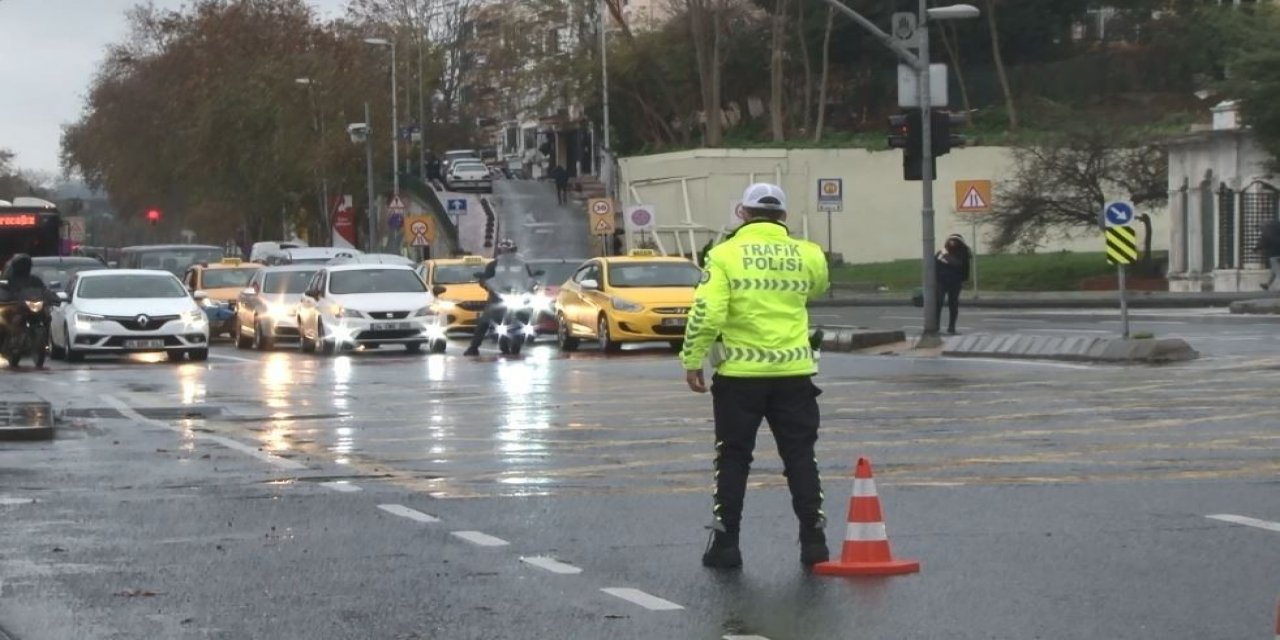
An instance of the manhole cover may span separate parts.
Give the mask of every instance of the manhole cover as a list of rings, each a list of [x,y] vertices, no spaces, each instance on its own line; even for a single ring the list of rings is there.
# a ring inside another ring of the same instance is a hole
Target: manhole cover
[[[53,435],[54,416],[50,404],[45,402],[0,402],[0,439],[15,440],[52,439]]]

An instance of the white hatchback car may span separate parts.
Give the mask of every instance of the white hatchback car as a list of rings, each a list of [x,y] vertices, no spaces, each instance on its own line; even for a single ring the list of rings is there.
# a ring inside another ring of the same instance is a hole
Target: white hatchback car
[[[51,310],[51,355],[56,359],[65,358],[69,361],[81,361],[85,356],[145,352],[165,352],[171,360],[181,360],[185,355],[198,362],[208,359],[209,327],[205,313],[197,302],[205,297],[203,292],[189,292],[178,278],[166,270],[97,270],[78,273],[58,295],[65,303]]]
[[[434,354],[444,352],[447,344],[442,320],[433,309],[434,297],[412,267],[397,265],[346,264],[326,266],[316,273],[307,287],[298,309],[301,349],[305,352],[319,351],[328,354],[345,349],[386,345],[404,345],[409,352],[417,352],[426,344]]]
[[[493,192],[492,174],[487,166],[478,161],[468,160],[460,160],[451,166],[446,177],[446,185],[449,190],[456,191],[472,190],[487,193]]]

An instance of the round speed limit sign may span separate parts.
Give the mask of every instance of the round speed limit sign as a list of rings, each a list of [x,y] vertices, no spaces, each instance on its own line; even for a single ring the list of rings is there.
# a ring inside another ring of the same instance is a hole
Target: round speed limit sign
[[[592,213],[599,215],[608,215],[611,211],[612,207],[608,201],[603,199],[597,199],[592,202],[591,207]]]

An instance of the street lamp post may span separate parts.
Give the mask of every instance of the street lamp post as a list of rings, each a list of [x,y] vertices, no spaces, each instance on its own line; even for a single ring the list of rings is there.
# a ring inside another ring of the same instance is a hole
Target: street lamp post
[[[598,0],[602,94],[603,148],[600,161],[599,172],[605,183],[606,195],[613,199],[612,153],[611,144],[609,90],[607,60],[607,31],[608,27],[607,10],[605,0]]]
[[[332,232],[332,224],[330,218],[330,201],[327,182],[327,173],[325,168],[326,152],[326,143],[325,124],[322,109],[317,106],[314,89],[317,82],[310,78],[296,78],[296,83],[307,87],[320,144],[320,157],[317,163],[321,187],[321,215],[324,226],[322,237],[329,237]]]
[[[372,140],[372,127],[369,103],[365,101],[364,106],[365,122],[349,124],[347,128],[348,133],[353,143],[363,143],[365,147],[366,163],[367,214],[367,226],[366,251],[374,252],[377,224],[377,201],[374,186]]]
[[[397,97],[396,46],[395,41],[382,38],[366,38],[365,42],[370,45],[388,47],[391,55],[391,87],[392,121],[391,131],[393,178],[393,197],[399,197],[399,158],[398,154],[399,138]]]
[[[965,3],[929,9],[926,0],[919,0],[917,23],[917,38],[918,54],[913,54],[894,38],[858,13],[836,0],[822,0],[829,5],[852,19],[879,40],[915,71],[916,76],[918,108],[922,111],[921,121],[922,205],[921,211],[922,233],[922,270],[924,305],[923,331],[917,347],[924,348],[940,346],[936,271],[934,259],[935,243],[935,216],[933,190],[933,182],[931,81],[928,26],[931,21],[967,19],[976,18],[981,14],[976,7]]]

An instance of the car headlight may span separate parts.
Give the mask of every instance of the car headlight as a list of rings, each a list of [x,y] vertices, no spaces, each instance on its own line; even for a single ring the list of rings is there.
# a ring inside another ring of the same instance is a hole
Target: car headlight
[[[530,306],[537,311],[550,311],[552,308],[554,303],[554,299],[542,293],[537,293],[530,297]]]
[[[82,331],[88,331],[92,329],[93,323],[105,321],[105,317],[100,315],[89,314],[81,312],[77,312],[74,316],[74,322],[77,330]]]
[[[449,300],[442,300],[438,299],[433,303],[435,308],[440,311],[451,311],[457,308],[457,303]]]
[[[273,321],[279,321],[289,319],[294,316],[294,310],[292,307],[284,305],[268,305],[266,315]]]
[[[198,309],[184,313],[182,318],[187,324],[196,325],[207,323],[207,318],[204,312]]]
[[[428,306],[419,309],[412,313],[412,317],[421,317],[432,316],[434,315],[434,311],[432,306]]]
[[[644,306],[618,297],[613,297],[611,300],[612,305],[617,311],[632,312],[642,311]]]
[[[364,318],[363,314],[356,310],[350,309],[339,308],[335,315],[340,318]]]

